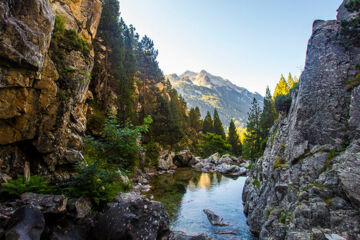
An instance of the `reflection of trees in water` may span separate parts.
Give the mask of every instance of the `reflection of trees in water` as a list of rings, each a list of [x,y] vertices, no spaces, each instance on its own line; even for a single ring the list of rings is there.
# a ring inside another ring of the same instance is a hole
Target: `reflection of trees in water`
[[[210,173],[209,175],[209,173],[202,173],[198,182],[198,187],[200,188],[204,188],[209,189],[211,185]]]
[[[178,168],[175,174],[166,174],[153,177],[150,183],[152,187],[148,195],[154,195],[154,200],[162,202],[165,208],[168,212],[171,218],[174,218],[178,212],[180,208],[182,199],[187,189],[193,191],[199,188],[209,190],[212,185],[220,185],[221,182],[229,181],[229,178],[225,177],[218,173],[202,173],[194,171],[190,169],[186,169]]]

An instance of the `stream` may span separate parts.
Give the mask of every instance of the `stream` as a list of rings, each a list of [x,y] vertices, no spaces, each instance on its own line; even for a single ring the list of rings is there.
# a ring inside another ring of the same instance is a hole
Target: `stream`
[[[246,218],[243,212],[242,195],[242,190],[245,183],[246,177],[230,178],[217,173],[202,173],[186,168],[181,168],[176,170],[176,174],[165,174],[153,177],[150,183],[153,189],[147,194],[153,196],[154,200],[162,202],[171,217],[171,226],[172,230],[185,232],[186,234],[193,235],[204,233],[215,240],[233,240],[237,239],[248,240],[256,240],[257,238],[252,235],[246,223]],[[229,226],[212,226],[203,212],[203,209],[210,209],[223,218],[225,223],[229,223]],[[220,234],[220,232],[225,232],[233,234]]]

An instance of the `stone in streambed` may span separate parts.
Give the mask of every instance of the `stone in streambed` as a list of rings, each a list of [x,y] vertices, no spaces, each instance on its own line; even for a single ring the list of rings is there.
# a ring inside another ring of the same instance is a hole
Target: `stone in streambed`
[[[230,224],[223,222],[223,218],[216,214],[212,211],[208,209],[204,209],[203,212],[206,214],[209,221],[212,225],[217,226],[227,226]]]

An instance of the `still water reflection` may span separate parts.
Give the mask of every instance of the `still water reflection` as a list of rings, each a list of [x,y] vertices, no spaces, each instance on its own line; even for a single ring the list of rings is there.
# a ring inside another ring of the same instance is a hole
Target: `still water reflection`
[[[178,169],[174,175],[168,174],[163,175],[153,178],[151,182],[152,190],[149,194],[153,195],[155,200],[162,202],[172,219],[171,225],[173,230],[177,230],[192,234],[205,233],[214,239],[224,240],[233,239],[251,240],[256,239],[250,232],[246,223],[246,218],[243,212],[242,197],[241,199],[242,191],[246,178],[242,177],[236,178],[229,178],[216,173],[202,173],[196,172],[190,169]],[[206,208],[210,209],[219,215],[223,217],[225,222],[231,225],[224,227],[212,226],[203,211],[201,211]],[[218,234],[217,231],[233,232],[235,234]]]

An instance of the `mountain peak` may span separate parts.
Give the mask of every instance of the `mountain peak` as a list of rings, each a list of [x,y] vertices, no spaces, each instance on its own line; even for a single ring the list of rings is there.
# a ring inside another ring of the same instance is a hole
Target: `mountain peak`
[[[175,89],[184,97],[187,102],[189,107],[199,107],[203,118],[205,116],[207,111],[213,112],[214,107],[218,109],[220,117],[225,126],[227,126],[233,116],[238,124],[244,127],[246,123],[248,110],[254,97],[258,100],[261,106],[263,100],[262,96],[256,93],[252,93],[246,89],[237,86],[230,81],[219,76],[216,76],[211,74],[205,70],[202,70],[198,73],[190,71],[186,71],[179,76],[171,74],[166,76],[166,77],[172,84]]]

